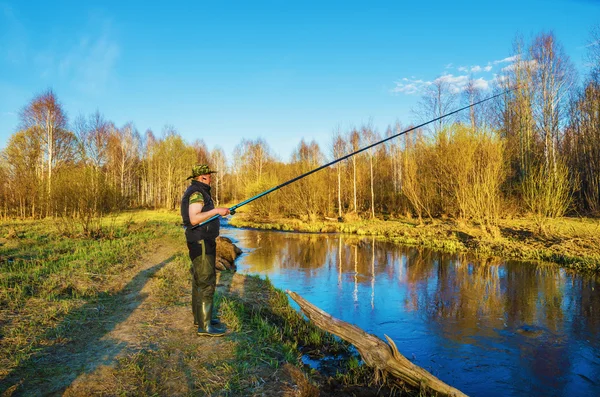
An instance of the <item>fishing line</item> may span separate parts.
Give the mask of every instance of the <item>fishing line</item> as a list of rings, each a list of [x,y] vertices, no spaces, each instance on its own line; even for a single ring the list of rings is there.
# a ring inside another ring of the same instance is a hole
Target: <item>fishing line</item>
[[[236,209],[260,198],[281,188],[323,169],[357,154],[362,152],[395,138],[452,115],[464,110],[475,106],[508,93],[516,89],[516,87],[489,97],[469,105],[458,109],[418,125],[386,138],[358,150],[352,153],[343,156],[328,163],[323,165],[267,190],[239,203],[229,208],[231,215],[234,215]],[[217,214],[198,224],[191,227],[191,229],[201,226],[222,216]]]

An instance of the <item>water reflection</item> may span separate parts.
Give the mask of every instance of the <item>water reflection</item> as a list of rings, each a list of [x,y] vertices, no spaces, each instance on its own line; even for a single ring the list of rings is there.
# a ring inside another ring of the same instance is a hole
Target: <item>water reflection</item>
[[[329,313],[379,336],[388,335],[395,340],[401,352],[445,381],[472,395],[600,395],[600,296],[598,277],[576,276],[555,267],[492,259],[477,260],[463,255],[451,255],[420,249],[401,247],[371,238],[348,236],[287,233],[226,229],[225,234],[237,241],[245,251],[239,264],[239,271],[267,275],[277,287],[296,291]]]

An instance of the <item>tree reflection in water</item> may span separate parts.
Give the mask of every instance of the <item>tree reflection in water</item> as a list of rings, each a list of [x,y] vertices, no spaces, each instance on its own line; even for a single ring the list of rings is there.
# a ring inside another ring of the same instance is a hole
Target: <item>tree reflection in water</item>
[[[393,338],[403,353],[445,381],[471,395],[600,395],[600,293],[598,277],[575,275],[557,267],[491,258],[475,258],[465,255],[445,254],[423,249],[402,247],[370,237],[287,233],[227,229],[226,234],[235,239],[247,251],[239,263],[240,271],[268,275],[276,287],[294,290],[329,313],[381,337],[386,334]]]

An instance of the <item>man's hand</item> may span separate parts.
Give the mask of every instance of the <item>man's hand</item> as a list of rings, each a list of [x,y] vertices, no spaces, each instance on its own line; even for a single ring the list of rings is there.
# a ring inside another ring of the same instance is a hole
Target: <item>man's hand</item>
[[[226,216],[230,214],[230,210],[228,208],[224,207],[218,207],[214,210],[221,216]]]
[[[202,208],[202,205],[197,203],[189,205],[189,211],[190,221],[193,226],[198,225],[203,222],[212,217],[217,215],[222,216],[227,216],[230,212],[229,208],[221,207],[215,208],[207,212],[201,212]]]

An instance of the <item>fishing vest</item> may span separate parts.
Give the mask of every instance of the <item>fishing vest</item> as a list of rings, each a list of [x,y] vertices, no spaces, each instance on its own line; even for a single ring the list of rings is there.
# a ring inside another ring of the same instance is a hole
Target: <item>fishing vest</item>
[[[181,214],[185,230],[186,240],[189,242],[195,242],[201,240],[215,241],[219,234],[220,222],[218,218],[198,227],[192,228],[189,215],[189,199],[192,194],[199,191],[202,195],[204,203],[201,212],[207,212],[215,208],[213,201],[210,195],[211,186],[195,180],[192,180],[191,184],[184,193],[181,203]]]

